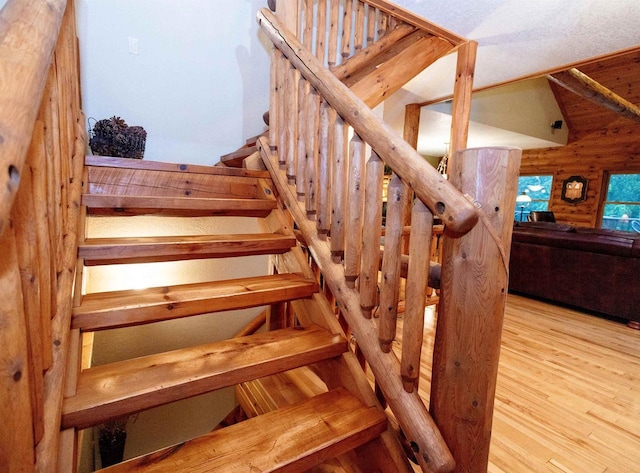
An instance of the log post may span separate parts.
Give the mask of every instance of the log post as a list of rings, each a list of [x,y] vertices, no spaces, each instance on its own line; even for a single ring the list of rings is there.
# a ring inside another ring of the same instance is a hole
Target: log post
[[[465,150],[457,154],[451,174],[452,183],[474,198],[479,207],[480,223],[464,236],[445,230],[439,311],[434,348],[430,411],[456,461],[456,472],[486,472],[487,468],[502,326],[508,285],[508,263],[521,150],[504,148],[483,148]]]

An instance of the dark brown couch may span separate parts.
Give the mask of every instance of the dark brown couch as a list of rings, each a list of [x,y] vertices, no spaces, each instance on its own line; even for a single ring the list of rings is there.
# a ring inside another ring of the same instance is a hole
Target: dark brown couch
[[[624,232],[616,232],[583,228],[545,222],[517,222],[514,227],[510,261],[510,291],[576,307],[631,321],[640,322],[640,236]]]

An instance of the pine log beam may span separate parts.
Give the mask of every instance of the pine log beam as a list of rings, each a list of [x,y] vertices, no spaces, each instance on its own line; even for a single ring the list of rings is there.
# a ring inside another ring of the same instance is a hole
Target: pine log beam
[[[475,206],[418,154],[415,150],[387,125],[379,119],[367,105],[356,96],[316,59],[296,38],[291,36],[271,13],[265,8],[258,13],[258,21],[266,35],[323,97],[343,118],[376,152],[415,192],[418,197],[451,229],[460,232],[468,231],[476,224],[478,217]]]
[[[455,459],[456,472],[487,472],[501,336],[508,286],[509,253],[521,150],[513,148],[478,148],[458,152],[450,176],[462,191],[474,196],[483,213],[481,222],[464,236],[457,236],[448,231],[444,233],[443,258],[439,308],[433,358],[430,410]]]
[[[640,108],[575,68],[571,69],[546,76],[549,80],[595,104],[606,108],[613,111],[618,114],[630,119],[640,122]]]
[[[0,11],[0,76],[2,80],[0,99],[0,234],[6,228],[9,215],[20,181],[20,177],[30,143],[35,120],[38,113],[52,57],[66,5],[66,0],[53,0],[46,2],[35,0],[9,0]]]

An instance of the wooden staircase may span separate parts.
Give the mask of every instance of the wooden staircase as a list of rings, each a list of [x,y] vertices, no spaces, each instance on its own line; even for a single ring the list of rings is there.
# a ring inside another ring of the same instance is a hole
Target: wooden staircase
[[[172,402],[306,366],[314,366],[314,370],[332,374],[323,389],[308,397],[237,424],[159,451],[109,467],[105,471],[164,471],[181,472],[204,471],[305,471],[372,442],[385,446],[380,437],[387,429],[387,419],[353,359],[346,340],[308,265],[280,206],[268,172],[167,164],[87,156],[81,215],[86,230],[89,219],[153,214],[176,217],[201,216],[259,218],[264,233],[243,234],[88,238],[80,232],[78,251],[78,275],[90,266],[117,265],[126,272],[126,264],[237,257],[271,254],[276,268],[274,274],[158,287],[82,294],[81,277],[77,280],[71,326],[78,347],[84,333],[147,324],[205,314],[215,323],[225,323],[225,318],[215,322],[216,312],[264,306],[269,314],[268,331],[86,368],[78,372],[63,402],[61,428],[80,430]],[[381,471],[402,471],[407,459],[403,459],[399,468],[388,460],[375,467]],[[78,359],[72,359],[69,367],[78,366]],[[163,195],[155,195],[158,188],[163,190]]]

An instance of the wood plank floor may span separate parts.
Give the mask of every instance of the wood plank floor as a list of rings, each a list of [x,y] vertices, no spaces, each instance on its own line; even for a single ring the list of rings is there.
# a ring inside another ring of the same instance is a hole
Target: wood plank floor
[[[568,473],[640,473],[640,331],[629,329],[627,325],[510,294],[507,304],[497,387],[489,470],[493,473],[559,472]],[[432,317],[425,325],[420,392],[428,404],[434,327],[434,321]],[[397,336],[401,338],[401,318]],[[400,346],[396,340],[394,350]]]

